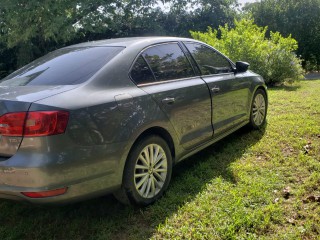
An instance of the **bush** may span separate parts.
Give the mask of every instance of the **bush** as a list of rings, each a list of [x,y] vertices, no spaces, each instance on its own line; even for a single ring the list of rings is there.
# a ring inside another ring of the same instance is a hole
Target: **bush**
[[[235,61],[242,60],[250,63],[250,69],[263,76],[268,85],[272,85],[281,84],[287,81],[291,82],[303,78],[303,69],[301,65],[301,60],[296,56],[294,52],[298,47],[297,41],[290,36],[286,38],[281,36],[280,32],[270,32],[270,37],[266,38],[267,27],[262,28],[255,25],[251,19],[243,19],[239,21],[235,21],[235,28],[229,28],[228,25],[220,26],[218,30],[213,30],[209,27],[206,33],[189,31],[193,38],[207,43],[228,56],[231,60]]]

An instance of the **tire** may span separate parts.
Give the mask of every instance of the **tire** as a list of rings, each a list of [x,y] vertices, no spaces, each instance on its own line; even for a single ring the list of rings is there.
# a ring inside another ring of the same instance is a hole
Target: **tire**
[[[127,203],[138,206],[146,206],[153,203],[163,195],[169,184],[172,172],[172,159],[171,152],[166,142],[161,138],[155,135],[151,135],[142,139],[135,144],[129,155],[125,166],[121,190],[114,194],[116,198],[123,203]],[[154,159],[155,154],[159,158]],[[153,151],[153,155],[149,154]]]
[[[251,106],[250,113],[250,120],[249,125],[254,129],[260,129],[266,123],[267,109],[268,105],[266,93],[264,90],[260,89],[259,89],[255,92]]]

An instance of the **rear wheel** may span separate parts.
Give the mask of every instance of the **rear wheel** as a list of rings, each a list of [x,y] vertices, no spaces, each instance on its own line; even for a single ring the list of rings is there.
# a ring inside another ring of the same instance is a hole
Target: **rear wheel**
[[[171,178],[172,168],[172,158],[170,150],[166,142],[158,136],[153,135],[145,138],[136,143],[128,157],[124,172],[123,183],[121,191],[123,193],[114,195],[119,199],[120,194],[122,196],[121,200],[123,203],[123,196],[127,200],[126,203],[143,206],[149,205],[161,197],[168,186]]]
[[[267,109],[267,104],[268,106],[266,94],[262,89],[258,89],[255,93],[254,96],[252,104],[251,104],[250,125],[252,127],[255,129],[259,129],[260,128],[264,125],[266,121]]]

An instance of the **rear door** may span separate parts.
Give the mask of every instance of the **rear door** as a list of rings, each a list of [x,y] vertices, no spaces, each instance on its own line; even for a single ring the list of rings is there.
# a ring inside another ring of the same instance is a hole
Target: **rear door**
[[[186,46],[199,66],[202,75],[202,79],[207,83],[211,93],[212,99],[212,121],[215,135],[221,134],[227,131],[235,125],[247,120],[247,109],[249,97],[249,90],[250,84],[249,79],[242,78],[235,75],[232,65],[224,56],[205,45],[199,43],[189,42],[185,42]]]
[[[184,53],[177,42],[172,42],[152,46],[144,50],[138,58],[133,66],[131,73],[132,78],[140,88],[152,96],[169,119],[180,139],[180,143],[184,148],[189,149],[206,141],[212,138],[213,132],[211,121],[211,102],[209,90],[205,82],[200,77],[196,77],[194,70],[189,60]]]

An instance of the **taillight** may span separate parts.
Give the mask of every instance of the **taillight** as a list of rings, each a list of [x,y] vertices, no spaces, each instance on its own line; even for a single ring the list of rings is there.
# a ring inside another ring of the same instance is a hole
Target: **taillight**
[[[69,117],[69,113],[65,111],[40,111],[36,112],[26,112],[8,113],[0,117],[0,135],[7,136],[23,136],[32,137],[54,135],[64,133],[66,129]]]
[[[8,113],[0,117],[0,135],[7,136],[22,136],[23,134],[23,129],[26,116],[27,113],[25,112],[19,112],[17,113]]]
[[[69,115],[69,113],[64,111],[45,111],[41,112],[29,112],[26,119],[24,131],[24,136],[43,136],[54,135],[64,133],[67,126]]]
[[[20,192],[24,195],[30,198],[42,198],[58,196],[63,194],[66,193],[67,189],[68,188],[63,188],[59,189],[51,190],[40,192]]]

